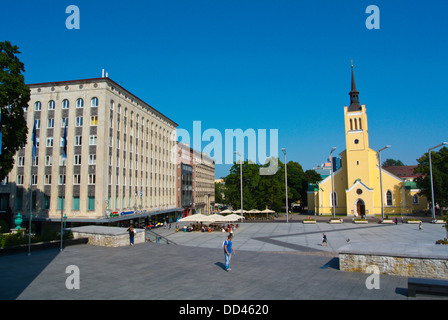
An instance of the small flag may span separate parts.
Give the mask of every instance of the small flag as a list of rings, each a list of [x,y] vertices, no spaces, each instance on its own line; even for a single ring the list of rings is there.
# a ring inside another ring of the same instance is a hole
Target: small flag
[[[65,125],[64,135],[63,140],[63,153],[62,157],[64,161],[65,160],[67,159],[67,132],[66,128],[67,130],[67,125]]]
[[[37,144],[36,127],[36,122],[34,122],[33,130],[32,135],[32,159],[35,160],[36,154]]]

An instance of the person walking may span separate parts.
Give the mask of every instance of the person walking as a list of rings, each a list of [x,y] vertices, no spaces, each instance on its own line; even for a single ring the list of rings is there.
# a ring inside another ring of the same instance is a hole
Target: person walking
[[[326,246],[328,246],[326,234],[325,236],[325,233],[323,233],[321,246],[325,245],[324,244],[324,242]]]
[[[418,230],[422,230],[422,222],[420,221],[418,226]]]
[[[129,232],[130,240],[130,245],[133,246],[134,244],[134,239],[135,231],[132,225],[131,224],[127,230]]]
[[[225,265],[225,269],[226,271],[230,271],[231,270],[230,265],[231,255],[235,253],[232,242],[233,237],[231,233],[228,237],[228,238],[224,243],[224,247]]]

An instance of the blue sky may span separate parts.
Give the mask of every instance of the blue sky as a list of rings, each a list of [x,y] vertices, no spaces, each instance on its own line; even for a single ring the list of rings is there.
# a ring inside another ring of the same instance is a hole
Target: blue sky
[[[387,144],[392,146],[383,153],[383,159],[394,158],[411,165],[431,147],[448,140],[448,61],[448,26],[446,1],[319,0],[315,1],[283,0],[196,0],[184,1],[176,0],[82,1],[30,0],[2,3],[0,14],[0,41],[7,40],[19,46],[22,53],[19,58],[26,64],[25,80],[30,83],[100,77],[103,67],[109,73],[109,77],[178,123],[180,128],[192,131],[193,121],[201,121],[202,130],[217,129],[224,135],[224,129],[278,129],[278,154],[283,158],[280,148],[287,148],[288,160],[298,161],[305,170],[325,161],[333,145],[341,153],[345,148],[343,106],[349,104],[350,78],[350,60],[354,60],[356,81],[361,101],[367,108],[371,148],[378,150]],[[64,26],[68,15],[64,12],[68,5],[78,5],[80,12],[80,30],[69,30]],[[374,4],[380,9],[380,30],[370,30],[365,27],[367,5]],[[230,165],[217,165],[216,177],[227,175]]]

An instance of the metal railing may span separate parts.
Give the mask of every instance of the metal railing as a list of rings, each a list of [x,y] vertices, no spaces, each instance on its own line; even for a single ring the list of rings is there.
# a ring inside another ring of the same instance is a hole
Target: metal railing
[[[151,230],[147,229],[145,231],[145,241],[148,242],[166,244],[172,244],[177,245],[176,243],[158,234]]]

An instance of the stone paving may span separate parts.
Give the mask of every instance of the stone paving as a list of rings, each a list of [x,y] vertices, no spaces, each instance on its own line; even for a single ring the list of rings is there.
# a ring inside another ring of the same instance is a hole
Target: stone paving
[[[234,234],[234,246],[236,253],[231,259],[231,272],[225,272],[222,244],[227,234],[219,232],[204,233],[200,232],[185,232],[160,228],[155,230],[178,245],[148,243],[116,248],[98,247],[87,245],[68,246],[61,252],[57,250],[33,251],[30,257],[23,254],[0,256],[0,300],[52,300],[69,299],[92,300],[269,300],[367,300],[446,299],[447,297],[419,295],[415,298],[407,298],[407,277],[380,275],[380,289],[367,289],[366,284],[368,274],[345,272],[338,270],[337,250],[348,242],[385,243],[393,247],[395,242],[422,243],[433,243],[447,235],[441,225],[425,223],[422,231],[410,224],[386,225],[371,224],[359,225],[351,223],[331,224],[322,222],[312,225],[297,223],[245,223],[239,225]],[[66,281],[69,276],[65,268],[74,264],[80,269],[80,289],[67,290]],[[327,233],[328,246],[321,246],[322,233]]]

